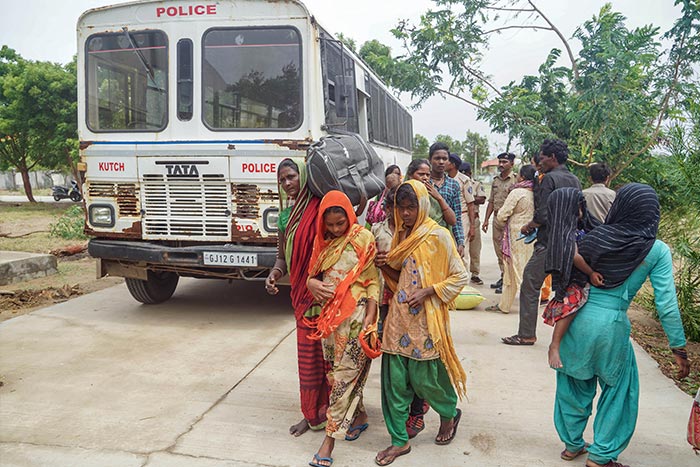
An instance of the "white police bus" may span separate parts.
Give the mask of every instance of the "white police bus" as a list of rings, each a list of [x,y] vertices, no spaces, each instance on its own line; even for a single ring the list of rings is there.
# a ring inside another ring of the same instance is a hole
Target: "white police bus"
[[[99,260],[99,274],[125,277],[130,294],[142,303],[158,303],[171,298],[180,276],[262,280],[275,262],[278,201],[275,166],[284,157],[305,156],[307,147],[334,128],[361,134],[386,162],[405,167],[409,162],[413,134],[410,114],[361,60],[327,33],[300,2],[292,0],[145,1],[88,10],[78,20],[78,85],[81,168],[85,175],[86,231],[92,238],[88,251]]]

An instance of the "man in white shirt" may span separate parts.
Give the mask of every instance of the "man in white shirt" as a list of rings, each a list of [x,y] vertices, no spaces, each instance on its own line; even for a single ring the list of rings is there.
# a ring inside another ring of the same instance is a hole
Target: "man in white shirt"
[[[611,171],[609,167],[606,163],[594,163],[589,168],[589,172],[593,185],[583,191],[588,211],[603,224],[607,215],[612,205],[617,193],[607,187],[610,179]]]

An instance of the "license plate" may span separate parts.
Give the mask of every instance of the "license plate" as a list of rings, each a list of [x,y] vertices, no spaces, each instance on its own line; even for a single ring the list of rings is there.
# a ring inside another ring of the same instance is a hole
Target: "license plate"
[[[258,258],[256,253],[233,253],[211,252],[203,252],[203,262],[205,265],[222,266],[235,266],[258,267]]]

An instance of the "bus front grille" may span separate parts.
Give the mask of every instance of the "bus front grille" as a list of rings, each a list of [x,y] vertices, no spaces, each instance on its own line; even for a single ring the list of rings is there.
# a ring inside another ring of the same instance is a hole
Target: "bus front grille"
[[[144,210],[143,225],[143,239],[220,240],[229,240],[231,236],[231,223],[229,207],[229,201],[231,197],[230,185],[223,181],[223,177],[169,177],[162,175],[144,175],[142,182],[142,205]]]

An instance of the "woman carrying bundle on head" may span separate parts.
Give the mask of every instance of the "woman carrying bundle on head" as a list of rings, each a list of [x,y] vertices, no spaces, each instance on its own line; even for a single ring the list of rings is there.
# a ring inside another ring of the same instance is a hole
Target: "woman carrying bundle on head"
[[[265,282],[266,291],[271,295],[278,294],[277,282],[288,272],[291,284],[291,298],[296,320],[298,364],[301,408],[304,418],[289,429],[290,435],[299,436],[310,429],[316,431],[321,430],[325,427],[328,404],[329,387],[325,377],[327,367],[320,342],[307,338],[315,331],[305,322],[314,320],[320,312],[320,307],[313,304],[314,300],[306,284],[311,253],[316,232],[316,220],[320,199],[312,195],[306,184],[306,167],[303,159],[284,159],[278,166],[277,172],[280,201],[280,209],[278,225],[278,253],[276,262]]]

